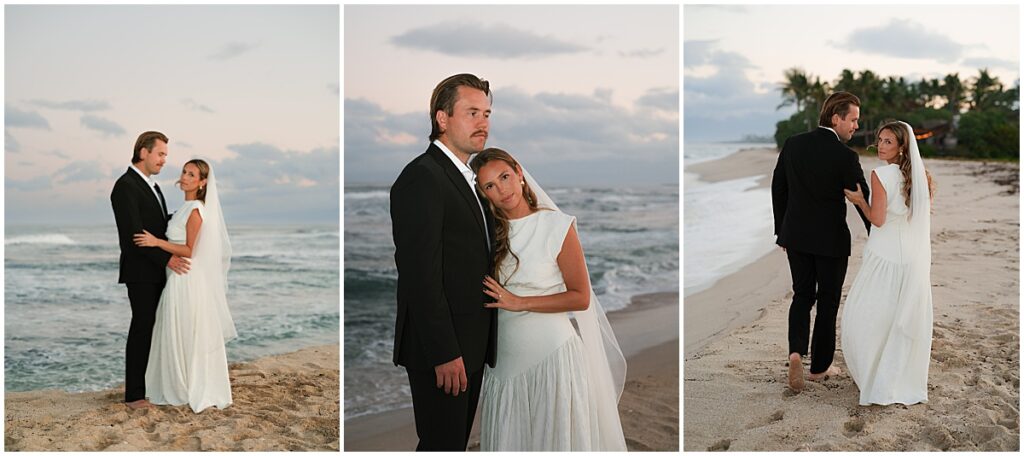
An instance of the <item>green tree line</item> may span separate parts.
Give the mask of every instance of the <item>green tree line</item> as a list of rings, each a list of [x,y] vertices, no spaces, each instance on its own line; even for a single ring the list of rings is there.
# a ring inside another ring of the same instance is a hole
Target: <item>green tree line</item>
[[[816,127],[820,109],[828,95],[835,91],[846,91],[857,95],[861,102],[861,128],[850,142],[852,147],[864,147],[874,142],[874,130],[886,119],[903,120],[918,128],[926,124],[947,124],[950,128],[949,134],[957,140],[929,144],[919,143],[924,156],[953,156],[977,158],[1000,158],[1019,159],[1019,79],[1013,87],[1007,87],[984,68],[975,76],[962,81],[958,73],[947,74],[944,78],[925,79],[909,81],[902,77],[891,76],[883,78],[868,69],[857,73],[845,68],[836,80],[830,82],[811,75],[798,68],[791,68],[784,72],[785,81],[780,88],[782,102],[776,109],[792,105],[797,109],[791,117],[776,124],[775,140],[779,148],[789,136],[807,131]]]

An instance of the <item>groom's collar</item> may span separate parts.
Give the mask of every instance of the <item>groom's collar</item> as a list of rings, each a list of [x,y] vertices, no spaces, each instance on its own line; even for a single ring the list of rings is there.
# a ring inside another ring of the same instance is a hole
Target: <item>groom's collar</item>
[[[467,172],[474,176],[476,176],[469,167],[464,163],[439,140],[434,139],[433,144],[435,145],[450,159],[459,171],[465,175]],[[470,156],[469,160],[473,159],[475,154]]]
[[[147,176],[137,167],[133,164],[128,167],[133,170],[151,187],[153,186],[154,182],[154,180],[148,176]]]
[[[819,124],[818,128],[825,129],[832,132],[834,135],[835,133],[836,138],[841,140],[837,132],[832,128],[820,125]]]

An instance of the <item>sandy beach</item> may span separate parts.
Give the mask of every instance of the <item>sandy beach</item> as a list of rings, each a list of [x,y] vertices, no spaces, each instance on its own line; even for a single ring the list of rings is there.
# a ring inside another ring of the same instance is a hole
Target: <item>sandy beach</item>
[[[793,395],[786,386],[787,314],[792,295],[788,264],[779,248],[702,292],[686,298],[684,314],[684,451],[785,451],[1019,451],[1019,164],[1008,163],[927,159],[926,163],[937,184],[932,224],[934,328],[928,404],[859,407],[857,387],[846,373],[820,383],[809,382],[803,393]],[[768,185],[777,154],[773,148],[741,152],[725,158],[686,168],[706,181],[763,175],[762,185]],[[866,235],[851,206],[849,219],[854,238],[842,303],[857,272]],[[874,158],[860,157],[865,172],[882,164]],[[845,363],[839,346],[835,363],[845,370]]]
[[[5,393],[5,451],[339,451],[339,348],[337,344],[303,349],[293,353],[263,358],[248,363],[232,364],[229,373],[232,386],[233,404],[225,410],[210,408],[197,415],[186,405],[130,410],[123,403],[123,388],[87,393],[68,393],[54,390]]]
[[[630,306],[623,310],[609,313],[609,318],[628,363],[626,385],[619,406],[628,449],[632,451],[677,451],[679,447],[679,359],[678,328],[679,294],[674,292],[649,294],[634,297]],[[414,449],[417,441],[411,407],[398,410],[353,418],[344,422],[345,451],[379,451],[384,450],[409,451]],[[478,419],[469,442],[469,450],[479,450]]]

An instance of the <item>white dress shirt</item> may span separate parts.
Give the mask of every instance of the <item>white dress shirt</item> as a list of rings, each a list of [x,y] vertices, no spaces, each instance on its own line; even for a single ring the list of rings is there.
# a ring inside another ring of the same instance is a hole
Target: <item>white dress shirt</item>
[[[486,224],[487,219],[476,191],[476,174],[452,152],[439,140],[434,140],[433,144],[439,147],[442,151],[453,163],[462,174],[468,185],[478,204],[485,227],[484,231],[489,247],[490,243],[489,233]],[[470,159],[474,158],[471,155]]]
[[[155,188],[156,182],[148,176],[147,176],[139,169],[133,164],[129,167],[140,175],[149,186],[153,194],[161,208],[163,211],[164,204],[161,200],[159,194],[157,193]]]

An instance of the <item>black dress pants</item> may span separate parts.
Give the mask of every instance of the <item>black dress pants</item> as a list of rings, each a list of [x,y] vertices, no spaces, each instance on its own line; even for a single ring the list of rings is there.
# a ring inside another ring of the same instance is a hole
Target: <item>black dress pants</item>
[[[466,391],[454,396],[445,393],[443,389],[436,386],[436,375],[434,370],[417,370],[407,369],[412,395],[416,429],[419,442],[416,451],[465,451],[475,416],[481,390],[484,369],[480,366],[475,372],[467,373],[469,385]]]
[[[802,357],[808,354],[808,335],[810,331],[811,308],[817,305],[814,321],[813,335],[810,340],[811,365],[810,372],[815,374],[825,372],[833,362],[835,349],[836,318],[848,264],[848,257],[829,257],[804,253],[788,249],[787,254],[792,275],[794,296],[789,312],[789,353],[799,353]]]
[[[132,314],[126,348],[125,381],[125,401],[130,402],[146,398],[145,376],[148,362],[157,307],[165,283],[127,283],[127,288]]]

